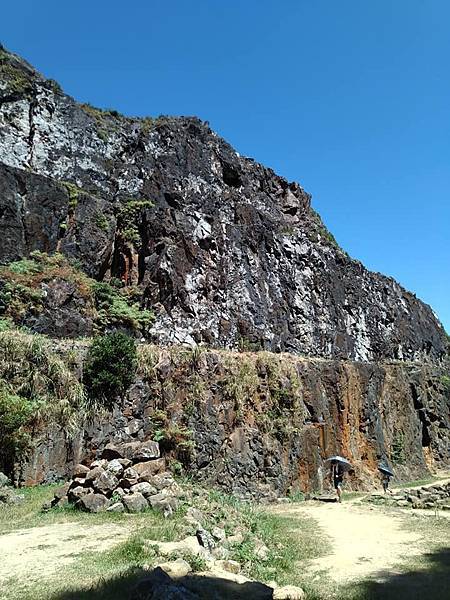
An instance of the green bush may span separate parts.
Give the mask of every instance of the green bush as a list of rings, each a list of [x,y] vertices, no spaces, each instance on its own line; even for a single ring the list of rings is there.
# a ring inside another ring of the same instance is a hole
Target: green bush
[[[134,339],[120,332],[115,332],[95,339],[88,353],[84,367],[84,383],[89,396],[92,401],[100,403],[108,408],[112,406],[117,396],[124,393],[133,381],[137,366],[137,353]]]
[[[112,327],[126,327],[135,331],[139,331],[144,334],[151,325],[153,321],[153,313],[147,310],[141,309],[138,302],[134,302],[130,291],[125,289],[122,295],[117,289],[106,283],[100,282],[94,282],[91,289],[94,295],[95,303],[98,313],[97,318],[97,322],[101,329]],[[128,291],[128,298],[124,295]]]
[[[0,380],[0,437],[1,441],[0,450],[0,462],[8,473],[12,472],[14,462],[19,458],[29,445],[30,440],[30,436],[26,429],[38,407],[38,402],[23,397],[12,393],[4,381]]]

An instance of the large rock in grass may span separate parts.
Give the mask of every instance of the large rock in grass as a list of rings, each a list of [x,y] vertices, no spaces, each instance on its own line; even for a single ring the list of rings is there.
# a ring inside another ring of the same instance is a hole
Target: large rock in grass
[[[129,494],[122,497],[122,501],[127,511],[131,513],[140,512],[148,508],[148,503],[142,494],[138,492],[134,492]]]
[[[148,498],[148,501],[152,509],[159,512],[162,512],[165,517],[169,516],[176,510],[178,506],[178,502],[176,498],[169,496],[165,492],[160,492],[160,493],[153,495]]]
[[[153,495],[157,494],[157,490],[151,485],[147,482],[141,482],[134,485],[130,488],[131,493],[139,492],[140,493],[146,498]]]
[[[106,510],[109,505],[109,500],[102,494],[94,493],[90,493],[81,497],[77,502],[76,506],[87,512],[96,513],[102,512]]]
[[[4,487],[9,485],[9,478],[2,472],[0,472],[0,488]]]
[[[306,599],[306,595],[303,589],[295,586],[286,586],[280,587],[275,589],[273,593],[273,600],[302,600]]]

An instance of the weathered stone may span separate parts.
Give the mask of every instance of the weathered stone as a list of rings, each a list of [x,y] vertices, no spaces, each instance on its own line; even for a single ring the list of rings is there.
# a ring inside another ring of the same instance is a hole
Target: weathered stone
[[[109,504],[108,500],[103,494],[93,493],[89,493],[79,498],[76,505],[83,510],[89,512],[96,513],[101,512],[106,510]]]
[[[0,472],[0,488],[7,486],[10,484],[9,479],[3,472]]]
[[[62,486],[56,489],[54,493],[54,497],[57,501],[64,497],[67,496],[71,483],[69,481]]]
[[[96,479],[103,473],[104,473],[104,469],[99,466],[90,469],[86,475],[85,478],[86,483],[89,484]]]
[[[215,548],[216,544],[216,543],[212,535],[206,530],[202,528],[199,528],[196,532],[196,536],[200,544],[204,547],[209,551],[211,551]]]
[[[158,547],[158,552],[163,556],[169,556],[175,554],[191,554],[205,558],[211,558],[208,552],[204,547],[200,545],[196,536],[188,536],[182,540],[175,542],[163,542],[151,540],[147,540],[146,544],[150,548],[154,546]]]
[[[118,480],[111,472],[107,471],[103,471],[93,480],[92,484],[94,489],[99,492],[109,496],[111,495],[118,485]]]
[[[76,478],[85,478],[87,474],[90,470],[90,468],[82,464],[77,464],[74,468],[73,473],[73,477]]]
[[[159,444],[154,441],[146,441],[141,444],[136,450],[133,454],[132,460],[137,463],[159,458],[160,456],[160,451]]]
[[[163,458],[148,461],[134,464],[133,469],[138,473],[139,477],[142,481],[147,481],[151,477],[165,469],[165,459]]]
[[[229,560],[218,560],[216,561],[216,565],[219,569],[232,573],[237,574],[239,573],[241,569],[240,565],[237,561],[227,559]]]
[[[305,600],[306,596],[305,592],[301,588],[294,586],[284,586],[282,587],[278,587],[274,590],[273,595],[273,600]]]
[[[170,577],[175,578],[185,577],[188,573],[192,572],[192,568],[190,564],[185,560],[180,558],[176,560],[164,563],[161,563],[157,566],[167,573]]]
[[[68,497],[71,502],[77,502],[81,497],[87,495],[85,494],[93,493],[93,489],[80,486],[76,486],[76,487],[70,489],[68,493]]]
[[[152,509],[158,511],[162,512],[166,516],[170,516],[175,509],[176,511],[178,504],[176,499],[167,495],[162,492],[157,494],[153,495],[148,498],[149,503]]]
[[[187,522],[193,525],[201,526],[199,525],[204,521],[205,517],[204,513],[198,509],[192,506],[187,509],[185,517],[184,517]]]
[[[132,493],[136,492],[140,492],[146,499],[150,496],[157,494],[157,490],[147,482],[141,482],[131,486],[130,490]]]
[[[129,468],[126,468],[123,474],[123,478],[132,481],[130,480],[135,480],[137,481],[139,477],[139,473],[132,467],[127,467]]]
[[[107,508],[107,512],[112,512],[121,513],[125,511],[125,508],[123,503],[121,502],[116,502]]]
[[[211,531],[211,534],[214,539],[215,540],[219,542],[220,542],[226,539],[226,533],[224,529],[217,527],[213,527]]]
[[[113,473],[112,474],[117,477],[120,477],[124,471],[124,468],[119,459],[113,459],[107,464],[106,468],[107,472]]]
[[[97,468],[105,469],[108,463],[108,460],[101,458],[102,459],[98,459],[92,462],[90,466],[91,470]]]
[[[119,448],[114,444],[108,443],[104,448],[101,455],[101,458],[107,460],[107,461],[111,461],[115,459],[122,459],[123,457],[122,453]]]
[[[124,505],[128,512],[140,512],[148,508],[148,503],[142,494],[138,492],[134,492],[129,494],[122,497],[122,501]]]

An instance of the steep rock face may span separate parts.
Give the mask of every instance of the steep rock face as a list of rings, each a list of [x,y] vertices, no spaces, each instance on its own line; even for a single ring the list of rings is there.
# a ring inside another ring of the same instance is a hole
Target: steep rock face
[[[297,183],[290,183],[251,159],[240,156],[197,118],[132,119],[78,104],[16,56],[0,50],[0,226],[4,234],[0,244],[0,263],[27,255],[32,249],[58,250],[79,261],[88,274],[99,279],[120,278],[128,285],[139,285],[143,306],[153,308],[157,318],[152,331],[153,341],[160,343],[204,343],[216,347],[262,349],[299,353],[320,357],[370,361],[386,358],[415,359],[427,355],[435,359],[444,355],[447,343],[444,332],[431,310],[391,279],[368,271],[357,261],[352,260],[338,247],[310,205],[310,198]]]
[[[220,485],[238,494],[265,497],[298,489],[305,492],[321,490],[329,485],[326,457],[340,452],[351,460],[356,470],[347,483],[355,489],[367,489],[380,484],[377,468],[379,460],[388,460],[393,466],[398,478],[408,480],[425,476],[433,469],[449,466],[450,396],[442,382],[443,369],[432,365],[421,365],[396,361],[379,365],[332,360],[308,359],[281,354],[257,353],[240,354],[221,351],[194,352],[141,347],[140,373],[128,393],[109,415],[104,413],[81,429],[73,440],[66,440],[64,431],[52,428],[42,433],[35,450],[19,477],[28,484],[71,476],[74,465],[83,460],[89,461],[100,455],[105,445],[153,438],[157,431],[163,451],[174,459],[182,461],[197,477]]]

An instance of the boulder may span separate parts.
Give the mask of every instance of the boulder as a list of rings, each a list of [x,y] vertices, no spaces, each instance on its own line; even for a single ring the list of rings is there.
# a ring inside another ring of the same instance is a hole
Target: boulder
[[[87,488],[80,486],[76,486],[75,488],[71,488],[68,494],[69,501],[76,503],[80,498],[88,494],[89,493],[93,493],[93,492],[92,488]]]
[[[174,542],[163,542],[151,540],[146,540],[146,545],[150,548],[156,546],[160,555],[164,556],[169,556],[176,553],[179,554],[191,554],[205,558],[210,558],[209,553],[199,544],[198,539],[194,536],[188,536],[182,540]]]
[[[108,443],[104,448],[101,454],[101,458],[106,460],[109,461],[116,459],[120,459],[124,458],[120,449],[115,445],[111,443]]]
[[[149,478],[165,470],[165,459],[163,458],[156,459],[147,461],[134,464],[133,468],[138,474],[140,479],[147,482]]]
[[[109,462],[105,459],[98,459],[94,461],[90,464],[91,469],[98,467],[105,469],[108,463]]]
[[[0,488],[4,487],[9,485],[9,478],[2,472],[0,472]]]
[[[68,482],[63,485],[55,490],[54,495],[54,499],[57,501],[64,497],[66,497],[70,487],[70,482]]]
[[[117,487],[119,482],[117,478],[109,471],[102,471],[93,481],[92,485],[96,491],[105,495],[110,496]]]
[[[151,485],[147,482],[141,482],[131,486],[130,491],[131,493],[138,492],[140,493],[146,498],[157,494],[157,490]]]
[[[100,476],[100,474],[104,472],[104,469],[99,466],[94,466],[96,467],[91,468],[86,475],[85,478],[86,483],[89,483],[93,481]]]
[[[211,531],[211,534],[214,539],[215,540],[219,542],[220,542],[226,539],[226,533],[224,529],[218,527],[214,527]]]
[[[123,513],[125,510],[124,504],[121,502],[116,502],[107,508],[107,512],[110,512]]]
[[[76,504],[76,506],[87,512],[96,513],[101,512],[106,510],[109,504],[109,500],[102,494],[94,493],[90,493],[81,497]]]
[[[185,577],[188,573],[192,572],[192,568],[190,564],[186,560],[179,558],[177,560],[159,564],[158,567],[168,574],[170,577],[177,578]]]
[[[130,466],[131,467],[126,468],[123,474],[123,478],[125,479],[132,480],[136,480],[139,478],[139,474],[138,473],[134,468]]]
[[[216,544],[212,535],[206,530],[202,528],[199,528],[196,533],[196,536],[200,544],[210,552],[211,551],[215,548]]]
[[[216,561],[215,562],[215,566],[220,569],[227,572],[235,574],[239,573],[241,568],[239,563],[237,561],[233,560],[218,560]]]
[[[77,464],[74,468],[73,473],[73,477],[76,478],[85,478],[87,474],[90,470],[90,468],[82,464]]]
[[[149,503],[152,509],[161,512],[166,516],[170,516],[173,512],[178,507],[178,503],[176,499],[165,494],[162,492],[157,494],[153,495],[148,498]]]
[[[136,512],[140,512],[148,508],[148,503],[142,494],[138,492],[134,492],[129,494],[122,497],[122,501],[124,505],[128,512],[134,513]]]
[[[273,592],[273,600],[304,600],[306,597],[306,595],[302,588],[294,586],[290,586],[277,587]]]
[[[106,471],[112,473],[114,476],[119,477],[123,474],[124,470],[124,467],[119,459],[113,459],[108,463],[106,467]]]
[[[132,458],[133,462],[137,462],[137,463],[159,458],[160,458],[160,451],[159,444],[154,441],[147,441],[140,444],[140,445],[133,454]]]

